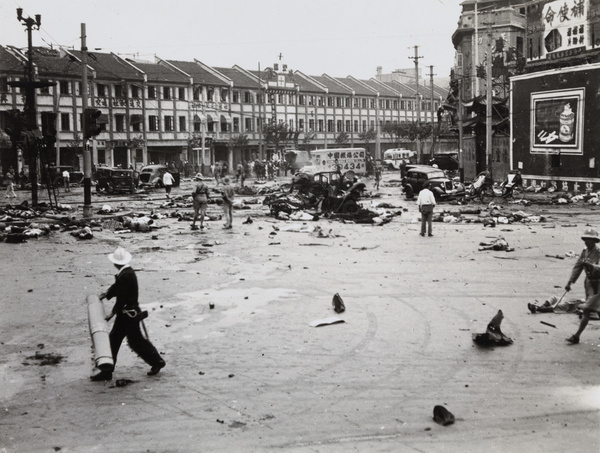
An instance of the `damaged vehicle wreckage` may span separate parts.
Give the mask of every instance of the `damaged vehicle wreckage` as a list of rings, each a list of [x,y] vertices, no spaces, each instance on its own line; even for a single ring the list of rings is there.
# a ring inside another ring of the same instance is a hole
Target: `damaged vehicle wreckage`
[[[380,214],[376,213],[369,214],[368,210],[363,209],[358,202],[366,193],[366,184],[360,181],[353,171],[348,171],[344,173],[340,171],[322,171],[314,174],[298,173],[292,177],[292,183],[281,185],[280,190],[266,196],[262,203],[270,208],[270,214],[277,218],[286,219],[295,212],[303,211],[311,214],[315,220],[322,216],[332,218],[342,218],[346,220],[355,220],[359,222],[364,219],[373,218]]]

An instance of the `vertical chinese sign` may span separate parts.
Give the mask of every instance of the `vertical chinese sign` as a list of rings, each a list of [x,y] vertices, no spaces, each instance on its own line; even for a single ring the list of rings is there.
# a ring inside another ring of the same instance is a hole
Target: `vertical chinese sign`
[[[546,3],[543,7],[542,12],[542,21],[544,28],[542,52],[541,57],[551,59],[566,57],[577,54],[589,48],[590,34],[588,30],[587,14],[589,7],[589,0],[559,0]]]

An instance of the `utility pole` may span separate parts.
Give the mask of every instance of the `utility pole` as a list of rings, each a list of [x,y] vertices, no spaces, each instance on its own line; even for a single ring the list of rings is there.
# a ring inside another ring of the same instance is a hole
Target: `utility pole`
[[[416,120],[417,126],[420,122],[420,106],[419,83],[419,77],[418,60],[423,57],[418,55],[418,46],[414,46],[414,57],[409,57],[409,59],[413,59],[415,64],[415,70],[416,92]],[[420,145],[418,137],[417,140],[417,162],[420,162]]]
[[[91,170],[92,166],[91,159],[91,155],[87,138],[85,137],[87,129],[86,118],[86,110],[88,106],[88,85],[87,62],[86,29],[86,26],[83,22],[81,25],[81,40],[82,62],[82,112],[82,132],[84,175],[84,197],[83,216],[87,218],[92,217],[91,194]]]
[[[473,73],[473,77],[475,84],[474,91],[472,97],[475,97],[479,95],[479,79],[477,73],[477,66],[479,63],[479,44],[478,21],[478,5],[477,0],[475,0],[474,11],[474,45],[474,54],[475,58],[474,63],[472,66]]]
[[[22,17],[23,9],[17,7],[17,18],[26,28],[28,36],[28,62],[25,71],[25,81],[13,82],[9,82],[9,86],[24,88],[26,97],[25,104],[25,121],[26,139],[24,144],[28,154],[29,160],[29,177],[32,184],[32,204],[34,207],[38,205],[37,169],[38,147],[41,142],[42,135],[37,126],[36,99],[36,88],[48,87],[54,85],[54,83],[46,82],[36,82],[33,60],[32,30],[38,30],[41,25],[41,15],[36,14],[35,19]]]
[[[462,109],[463,89],[463,78],[462,67],[461,72],[458,79],[458,99],[457,112],[458,116],[459,138],[459,171],[460,181],[464,183],[464,163],[463,140],[463,113]]]
[[[433,76],[435,75],[433,72],[433,65],[429,65],[430,71],[430,92],[431,114],[432,136],[432,140],[430,152],[430,158],[434,158],[436,139],[435,129],[434,108],[434,85]]]
[[[490,173],[493,177],[492,166],[492,94],[493,90],[492,83],[492,22],[486,23],[488,36],[486,68],[486,148],[486,168]]]
[[[262,113],[262,108],[263,100],[261,99],[262,95],[262,81],[261,76],[260,61],[258,64],[258,97],[259,95],[258,104],[258,119],[260,123],[260,127],[257,123],[257,127],[259,134],[259,152],[258,158],[262,160],[263,152],[263,134],[262,130],[264,126],[263,122]],[[266,97],[266,90],[264,95]]]

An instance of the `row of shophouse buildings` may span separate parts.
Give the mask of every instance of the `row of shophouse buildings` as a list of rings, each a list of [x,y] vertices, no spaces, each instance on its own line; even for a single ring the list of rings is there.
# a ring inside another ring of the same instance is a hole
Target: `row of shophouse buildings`
[[[101,111],[105,129],[90,142],[93,164],[136,168],[152,163],[173,163],[180,166],[187,161],[196,170],[202,171],[216,161],[226,161],[231,169],[243,161],[277,158],[261,132],[264,124],[285,122],[294,135],[288,146],[303,149],[342,147],[365,147],[379,150],[398,146],[392,137],[381,134],[381,126],[387,122],[403,122],[435,120],[448,91],[433,84],[419,87],[414,77],[375,77],[363,81],[354,77],[312,76],[289,70],[281,63],[262,69],[212,67],[200,61],[176,61],[157,58],[153,62],[124,58],[113,53],[87,52],[88,87],[87,106]],[[37,80],[51,82],[51,86],[36,89],[36,122],[44,135],[51,133],[57,138],[51,158],[55,165],[82,166],[82,51],[33,47],[32,58]],[[12,86],[11,82],[22,80],[28,61],[27,51],[9,45],[0,47],[0,130],[4,130],[11,121],[11,111],[24,110],[24,89]],[[15,168],[28,164],[1,131],[0,156],[4,172],[9,165]],[[365,142],[363,133],[372,129],[376,135]]]
[[[124,58],[110,53],[94,52],[88,53],[89,105],[103,112],[107,128],[92,141],[93,163],[138,167],[147,163],[188,162],[199,168],[224,160],[233,168],[239,161],[271,158],[272,150],[261,132],[263,124],[284,122],[295,135],[294,148],[311,149],[338,147],[367,147],[375,157],[384,149],[398,146],[397,139],[380,133],[387,122],[437,122],[440,111],[450,127],[443,140],[437,140],[437,151],[459,150],[460,167],[466,181],[484,170],[491,170],[495,180],[501,180],[511,169],[520,169],[527,183],[573,191],[600,189],[600,129],[597,125],[600,109],[600,0],[465,0],[452,40],[456,52],[449,87],[439,87],[414,77],[416,72],[383,74],[379,67],[375,76],[367,80],[345,77],[307,75],[298,70],[291,71],[281,62],[268,68],[212,67],[200,61],[174,61],[157,58],[152,62]],[[53,155],[56,164],[72,165],[81,159],[82,71],[82,51],[35,47],[32,58],[37,80],[54,82],[51,86],[37,90],[36,104],[37,122],[44,132],[53,125],[57,132]],[[10,111],[24,108],[23,90],[9,84],[22,79],[28,59],[23,50],[12,46],[0,46],[0,131],[7,125]],[[19,151],[11,148],[5,134],[0,132],[0,156],[3,172],[9,164],[16,168],[20,160]],[[376,132],[373,140],[365,139],[366,130]],[[416,143],[401,143],[404,148],[416,149]]]

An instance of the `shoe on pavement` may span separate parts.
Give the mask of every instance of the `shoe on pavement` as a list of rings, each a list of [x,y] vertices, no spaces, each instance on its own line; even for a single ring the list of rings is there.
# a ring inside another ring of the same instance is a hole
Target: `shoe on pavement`
[[[153,366],[149,372],[147,374],[148,376],[152,376],[158,374],[161,369],[167,364],[163,361],[163,362],[157,365]]]
[[[90,376],[90,380],[95,382],[102,381],[107,381],[112,380],[112,374],[113,373],[109,372],[102,371],[96,374],[97,375]]]
[[[537,307],[533,304],[529,303],[527,304],[528,308],[532,314],[535,314],[537,311]]]
[[[578,337],[574,335],[566,339],[567,342],[571,344],[578,344],[579,342],[579,337]]]

